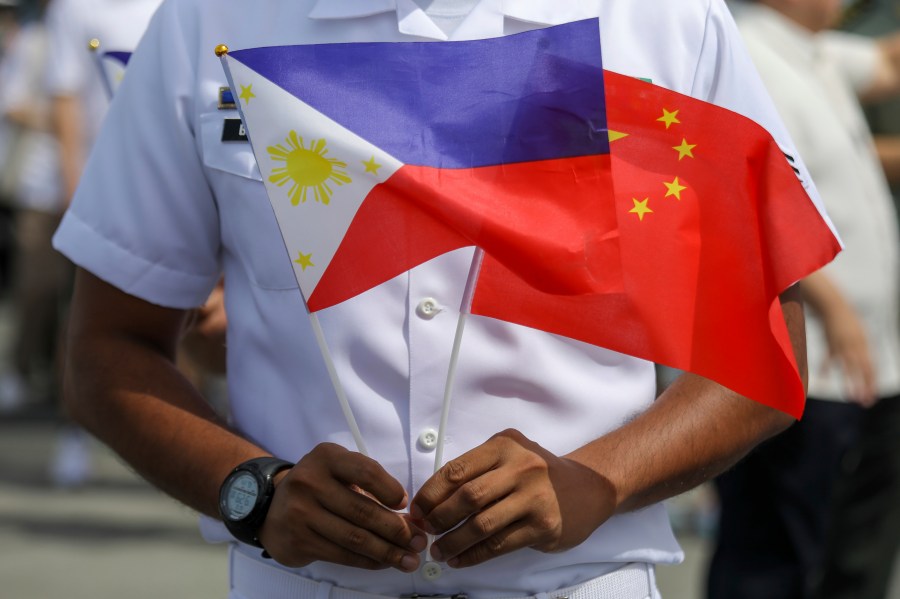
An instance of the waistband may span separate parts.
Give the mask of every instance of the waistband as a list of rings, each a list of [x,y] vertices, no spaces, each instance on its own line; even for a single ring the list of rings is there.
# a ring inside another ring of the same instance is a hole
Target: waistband
[[[246,554],[233,544],[230,549],[231,571],[231,588],[243,599],[469,599],[465,589],[450,594],[430,595],[425,594],[381,595],[339,587],[327,582],[320,582],[305,578]],[[618,569],[578,585],[534,595],[507,597],[501,599],[648,599],[657,595],[653,565],[645,563],[629,563]]]

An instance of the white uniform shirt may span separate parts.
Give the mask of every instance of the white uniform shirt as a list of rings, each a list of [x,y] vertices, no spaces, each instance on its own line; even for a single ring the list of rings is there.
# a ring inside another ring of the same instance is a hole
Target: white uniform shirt
[[[51,39],[51,55],[47,78],[48,89],[52,95],[77,97],[84,102],[83,125],[88,148],[93,141],[109,103],[99,69],[88,47],[90,40],[98,38],[104,51],[133,51],[146,28],[148,22],[162,0],[53,0],[48,6],[46,20]]]
[[[411,0],[274,0],[262,2],[175,0],[163,4],[129,66],[129,74],[119,89],[73,205],[56,237],[56,246],[80,265],[131,294],[165,306],[188,308],[202,303],[224,267],[229,324],[228,381],[234,422],[242,432],[282,458],[296,460],[323,440],[354,447],[312,335],[297,285],[248,143],[220,142],[224,118],[236,118],[236,111],[217,110],[217,94],[226,81],[213,47],[223,42],[233,49],[270,45],[362,41],[424,41],[446,37]],[[438,258],[319,315],[337,367],[371,454],[414,495],[433,471],[433,444],[460,302],[473,250],[467,248]],[[472,316],[465,330],[444,457],[449,460],[506,428],[516,428],[554,453],[565,454],[615,428],[651,404],[655,395],[654,369],[650,363],[527,328]],[[792,149],[721,0],[680,3],[649,0],[609,1],[483,0],[449,36],[455,40],[495,37],[555,23],[600,16],[604,66],[740,111],[767,125],[786,148]],[[556,589],[598,576],[628,561],[672,563],[682,558],[662,504],[612,518],[576,549],[552,555],[526,549],[459,572],[445,567],[437,580],[390,571],[369,572],[318,562],[298,570],[305,576],[382,594],[468,592],[470,597],[511,596]],[[206,535],[227,537],[221,524],[207,520]]]
[[[845,244],[845,251],[823,270],[849,299],[864,323],[877,373],[877,390],[880,397],[900,393],[900,333],[898,327],[900,272],[897,220],[891,195],[856,94],[871,83],[879,57],[874,40],[845,34],[812,34],[768,7],[754,4],[744,7],[737,13],[740,31],[815,182],[828,211]],[[821,320],[810,310],[807,315],[807,339],[809,370],[809,395],[822,399],[845,400],[847,395],[840,367],[834,364],[825,369],[828,349]]]

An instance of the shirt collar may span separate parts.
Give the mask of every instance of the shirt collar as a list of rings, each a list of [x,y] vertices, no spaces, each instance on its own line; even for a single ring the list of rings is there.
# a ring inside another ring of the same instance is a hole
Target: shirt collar
[[[544,0],[482,0],[454,33],[453,38],[466,39],[498,37],[504,34],[504,18],[510,18],[540,25],[553,25],[588,18],[597,14],[597,0],[555,0],[551,2]],[[436,26],[413,0],[317,0],[309,14],[309,18],[328,20],[366,17],[396,10],[399,31],[407,35],[446,40],[447,36]]]

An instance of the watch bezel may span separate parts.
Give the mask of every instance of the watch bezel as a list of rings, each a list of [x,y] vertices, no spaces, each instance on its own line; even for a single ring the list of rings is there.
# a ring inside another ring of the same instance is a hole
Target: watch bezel
[[[240,541],[258,547],[262,547],[258,538],[258,534],[268,512],[275,489],[274,478],[277,473],[291,468],[296,464],[273,457],[261,457],[249,460],[238,465],[225,479],[219,489],[219,502],[218,507],[220,516],[226,527],[233,536]],[[254,505],[246,515],[239,519],[232,519],[229,514],[227,498],[235,479],[244,474],[251,474],[256,481],[259,490]]]

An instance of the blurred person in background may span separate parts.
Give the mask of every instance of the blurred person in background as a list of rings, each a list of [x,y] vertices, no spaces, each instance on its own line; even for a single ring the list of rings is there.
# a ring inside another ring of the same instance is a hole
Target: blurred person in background
[[[16,18],[16,9],[18,5],[18,0],[0,0],[0,58],[8,47],[8,40],[17,29],[18,24]]]
[[[11,146],[9,187],[15,212],[13,287],[12,297],[13,335],[8,369],[0,377],[0,408],[9,411],[21,408],[30,400],[44,400],[58,391],[53,384],[57,379],[56,350],[60,341],[61,306],[70,292],[72,268],[51,246],[51,237],[59,223],[64,206],[60,177],[58,144],[53,134],[50,100],[44,86],[48,48],[46,29],[38,17],[23,25],[0,66],[4,84],[0,91],[0,115],[16,133],[15,144]]]
[[[841,0],[760,0],[735,3],[734,8],[741,33],[844,242],[845,250],[835,261],[802,282],[808,313],[809,398],[803,418],[786,432],[768,442],[716,481],[721,501],[720,529],[709,573],[708,599],[796,599],[812,597],[822,573],[831,511],[843,461],[858,440],[866,410],[878,404],[900,403],[900,337],[898,323],[900,281],[897,219],[889,188],[859,101],[900,92],[900,70],[897,59],[900,42],[895,36],[880,41],[826,30],[840,17]]]
[[[48,85],[52,95],[56,131],[61,145],[65,195],[67,203],[73,194],[86,159],[110,102],[101,73],[92,54],[88,50],[89,41],[96,38],[104,49],[128,52],[133,51],[161,0],[51,0],[47,14],[47,25],[50,33],[52,51],[49,64]]]
[[[817,599],[879,599],[887,596],[894,566],[900,546],[900,401],[882,401],[865,411],[858,440],[842,464],[842,472],[835,494],[835,502],[826,550],[823,577],[817,593]],[[894,194],[895,206],[900,195],[900,97],[873,98],[865,107],[866,115],[875,136],[875,144]],[[861,0],[850,5],[845,12],[842,29],[882,39],[900,30],[900,0]]]
[[[13,155],[12,148],[17,137],[15,128],[4,119],[0,118],[0,291],[5,291],[9,283],[9,264],[12,252],[13,237],[12,230],[12,190],[15,171],[11,158]],[[19,26],[17,14],[18,0],[0,0],[0,63],[15,38]]]
[[[63,201],[67,205],[77,185],[86,159],[108,107],[110,99],[95,58],[88,49],[90,40],[98,39],[103,49],[127,52],[133,51],[161,0],[50,0],[46,17],[50,50],[47,70],[46,83],[51,98],[54,130],[59,143]],[[84,483],[90,474],[89,438],[79,427],[67,426],[61,434],[55,457],[51,465],[51,477],[60,486],[72,486]]]

